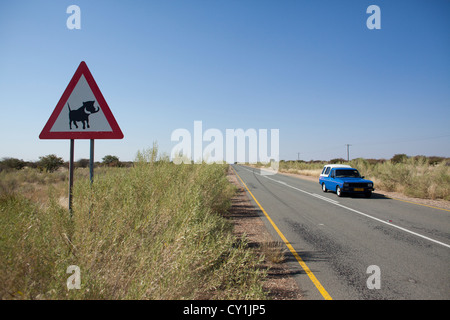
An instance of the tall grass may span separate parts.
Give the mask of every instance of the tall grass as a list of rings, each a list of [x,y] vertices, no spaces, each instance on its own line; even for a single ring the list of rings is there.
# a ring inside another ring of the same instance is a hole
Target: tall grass
[[[3,194],[0,198],[0,298],[91,299],[260,299],[265,298],[261,283],[264,273],[257,268],[260,261],[244,242],[237,240],[232,232],[232,225],[220,214],[229,208],[231,198],[235,191],[226,178],[226,165],[175,165],[164,159],[157,159],[157,151],[153,149],[138,153],[136,165],[131,168],[109,168],[96,175],[92,186],[87,178],[75,181],[74,192],[73,215],[70,219],[67,210],[59,205],[55,196],[51,195],[45,208],[18,194]],[[78,265],[81,272],[81,290],[67,290],[66,281],[70,275],[65,272],[69,265]]]
[[[377,187],[382,190],[400,192],[412,197],[431,199],[439,199],[450,200],[450,167],[445,162],[441,162],[435,165],[430,165],[426,158],[422,157],[412,157],[406,159],[399,163],[388,161],[372,164],[368,161],[364,159],[358,159],[352,160],[349,164],[356,168],[368,178],[373,179]]]

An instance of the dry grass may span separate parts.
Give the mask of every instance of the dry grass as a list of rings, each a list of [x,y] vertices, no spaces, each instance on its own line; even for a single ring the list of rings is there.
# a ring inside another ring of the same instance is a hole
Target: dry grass
[[[286,255],[285,245],[283,242],[275,241],[270,241],[266,242],[263,242],[261,246],[261,250],[267,260],[273,263],[278,264],[283,263],[285,260],[285,253]]]
[[[75,179],[73,217],[69,218],[67,209],[60,205],[59,198],[66,195],[67,183],[58,173],[35,177],[30,170],[30,183],[23,177],[1,176],[0,215],[0,298],[9,299],[262,299],[266,297],[261,284],[262,273],[258,267],[259,261],[248,247],[244,239],[237,240],[233,234],[231,224],[221,214],[228,209],[235,189],[226,179],[226,166],[216,165],[178,165],[162,160],[157,160],[155,149],[139,153],[138,160],[133,168],[109,168],[96,172],[95,183],[91,186],[87,177]],[[67,275],[66,270],[69,265],[78,265],[81,271],[81,290],[69,290],[66,286]],[[47,193],[39,202],[34,199],[42,197],[42,192]],[[28,187],[31,192],[27,195],[22,194]]]
[[[399,192],[407,196],[426,199],[437,199],[450,200],[450,167],[445,162],[441,162],[435,165],[430,165],[425,158],[410,158],[400,163],[395,163],[388,161],[383,163],[371,164],[366,160],[362,159],[351,160],[349,164],[356,168],[369,179],[373,179],[376,187],[382,190],[392,192]]]

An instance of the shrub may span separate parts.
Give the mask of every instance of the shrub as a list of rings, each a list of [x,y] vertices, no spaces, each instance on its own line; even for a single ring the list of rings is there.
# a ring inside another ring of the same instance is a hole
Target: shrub
[[[428,161],[429,164],[432,165],[436,165],[446,160],[447,159],[443,157],[433,156],[429,156],[431,157],[427,157]]]
[[[82,158],[77,161],[76,166],[80,168],[87,168],[89,165],[90,161],[91,160],[87,159]]]
[[[1,170],[6,169],[14,169],[19,170],[25,167],[26,166],[26,162],[20,159],[6,157],[5,159],[4,157],[0,163],[0,168]]]
[[[345,159],[341,158],[334,158],[336,159],[332,159],[328,162],[331,164],[337,164],[346,163],[347,161]]]
[[[39,158],[39,166],[44,169],[48,172],[53,172],[57,170],[59,168],[64,165],[64,160],[61,158],[53,154],[45,156]]]
[[[103,164],[109,167],[119,167],[121,166],[121,162],[120,162],[118,157],[116,156],[110,155],[106,155],[106,156],[102,158]]]
[[[408,157],[406,154],[395,154],[391,159],[390,161],[395,164],[400,163],[401,163],[405,162]]]

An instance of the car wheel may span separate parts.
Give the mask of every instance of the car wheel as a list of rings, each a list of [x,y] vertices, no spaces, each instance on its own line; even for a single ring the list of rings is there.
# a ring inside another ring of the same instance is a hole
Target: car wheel
[[[340,197],[342,196],[342,192],[340,187],[338,186],[337,185],[336,192],[337,196]]]
[[[370,198],[372,194],[372,193],[373,192],[369,191],[365,193],[365,197],[368,198]]]
[[[327,187],[326,189],[325,183],[322,183],[322,190],[323,192],[327,192]]]

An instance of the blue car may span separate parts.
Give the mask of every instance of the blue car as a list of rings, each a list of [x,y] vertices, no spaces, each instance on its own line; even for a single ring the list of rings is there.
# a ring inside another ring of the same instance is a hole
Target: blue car
[[[322,174],[319,179],[320,184],[323,192],[331,191],[336,192],[337,196],[340,197],[345,193],[363,194],[367,197],[371,197],[372,193],[374,190],[374,185],[372,181],[364,179],[360,174],[357,169],[346,167],[339,167],[330,169],[327,175]]]

